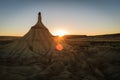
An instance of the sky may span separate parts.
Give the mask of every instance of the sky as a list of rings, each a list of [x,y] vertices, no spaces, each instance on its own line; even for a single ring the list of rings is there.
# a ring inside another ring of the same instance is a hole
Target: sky
[[[59,30],[62,30],[66,32],[66,34],[79,35],[96,35],[107,34],[120,33],[120,0],[0,0],[0,36],[22,36],[27,33],[30,29],[37,21],[37,15],[39,11],[42,13],[42,21],[52,34]]]

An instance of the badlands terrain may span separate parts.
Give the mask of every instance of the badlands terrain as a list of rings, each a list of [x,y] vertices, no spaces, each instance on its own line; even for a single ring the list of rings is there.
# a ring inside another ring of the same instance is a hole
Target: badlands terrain
[[[53,62],[51,61],[47,61],[47,58],[44,57],[40,58],[38,62],[31,63],[27,63],[24,60],[22,61],[26,63],[21,63],[15,61],[15,60],[12,62],[8,60],[7,62],[2,60],[0,60],[0,80],[120,80],[120,34],[113,34],[109,35],[104,35],[92,36],[88,36],[82,35],[84,36],[76,35],[67,35],[63,37],[65,42],[71,46],[72,46],[73,50],[73,54],[75,54],[75,60],[73,61],[69,60],[68,62],[64,62],[64,58],[63,60],[61,59],[57,61]],[[20,39],[21,37],[2,36],[0,38],[0,47],[11,43],[15,41]],[[64,56],[66,55],[63,52]]]

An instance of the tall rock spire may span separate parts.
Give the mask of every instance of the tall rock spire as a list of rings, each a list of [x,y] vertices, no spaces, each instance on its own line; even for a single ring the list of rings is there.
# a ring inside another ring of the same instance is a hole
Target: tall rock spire
[[[38,20],[37,24],[40,23],[42,23],[41,11],[40,13],[39,11],[38,16]]]
[[[42,22],[41,12],[39,12],[38,15],[38,21],[37,22],[29,31],[23,38],[25,41],[26,39],[29,46],[29,49],[34,52],[36,53],[43,54],[47,53],[51,48],[53,43],[54,43],[54,40],[52,39],[52,35],[49,31],[44,25]]]
[[[40,29],[44,29],[48,30],[44,25],[42,22],[42,19],[41,12],[38,13],[38,18],[37,22],[32,28],[38,29],[42,28]]]

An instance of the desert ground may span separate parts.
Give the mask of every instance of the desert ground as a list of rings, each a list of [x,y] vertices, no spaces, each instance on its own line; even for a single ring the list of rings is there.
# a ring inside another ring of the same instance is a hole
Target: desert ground
[[[76,35],[68,36],[64,36],[64,41],[68,44],[74,48],[74,52],[76,53],[76,59],[79,61],[74,62],[70,62],[70,64],[60,62],[50,63],[39,63],[39,61],[35,63],[27,64],[18,64],[14,62],[12,63],[8,61],[7,63],[2,60],[0,62],[0,80],[120,80],[120,34],[113,34],[115,35],[111,35],[93,36],[78,36],[80,35],[74,36]],[[15,41],[15,40],[21,38],[19,37],[0,36],[0,47]]]

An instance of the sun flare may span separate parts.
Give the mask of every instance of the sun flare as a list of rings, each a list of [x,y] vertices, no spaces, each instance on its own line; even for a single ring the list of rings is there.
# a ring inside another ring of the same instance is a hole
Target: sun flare
[[[61,37],[67,34],[66,33],[66,32],[62,30],[61,30],[54,32],[53,35]]]

